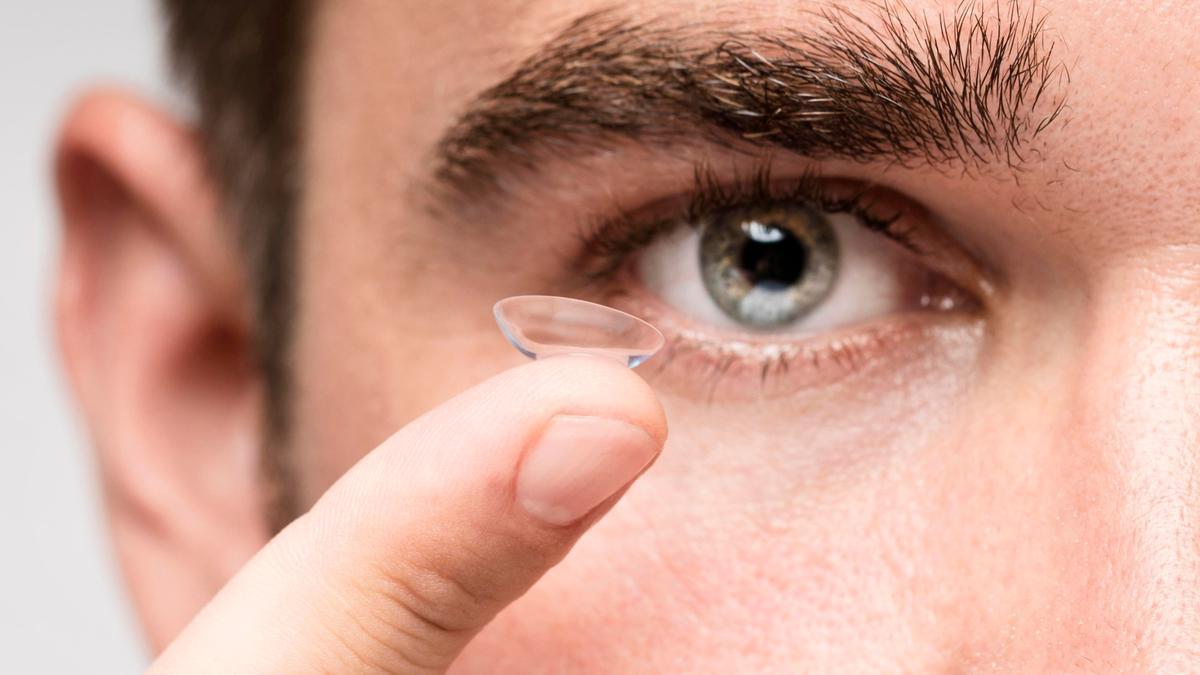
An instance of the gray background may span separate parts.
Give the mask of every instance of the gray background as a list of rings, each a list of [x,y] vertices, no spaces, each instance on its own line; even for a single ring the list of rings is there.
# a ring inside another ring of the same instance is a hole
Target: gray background
[[[161,32],[155,4],[150,0],[3,0],[0,4],[0,224],[0,312],[0,434],[4,440],[0,463],[0,530],[4,543],[0,561],[0,669],[6,673],[122,673],[139,671],[148,662],[121,587],[107,541],[91,457],[63,385],[52,338],[48,297],[53,255],[58,242],[57,219],[49,177],[49,156],[54,130],[73,92],[96,82],[124,84],[160,100],[167,100],[160,54]]]

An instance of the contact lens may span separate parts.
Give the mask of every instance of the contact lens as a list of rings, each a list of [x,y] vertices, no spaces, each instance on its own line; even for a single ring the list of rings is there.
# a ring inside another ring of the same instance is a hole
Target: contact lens
[[[555,296],[528,295],[505,298],[494,305],[493,312],[500,329],[512,345],[523,354],[534,359],[563,354],[589,354],[615,359],[631,368],[637,367],[660,349],[664,341],[662,334],[650,324],[632,315],[603,305],[581,300]]]

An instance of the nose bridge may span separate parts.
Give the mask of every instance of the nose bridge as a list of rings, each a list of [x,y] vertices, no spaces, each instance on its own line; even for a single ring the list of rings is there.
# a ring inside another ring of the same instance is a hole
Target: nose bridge
[[[1079,455],[1068,461],[1085,474],[1070,478],[1087,487],[1077,515],[1087,525],[1090,566],[1102,560],[1107,573],[1090,572],[1098,592],[1090,601],[1124,609],[1104,614],[1120,622],[1145,666],[1168,667],[1174,659],[1200,656],[1200,473],[1200,323],[1200,256],[1194,251],[1171,249],[1111,269],[1093,287],[1091,317],[1074,357],[1080,373],[1062,419],[1059,446]]]

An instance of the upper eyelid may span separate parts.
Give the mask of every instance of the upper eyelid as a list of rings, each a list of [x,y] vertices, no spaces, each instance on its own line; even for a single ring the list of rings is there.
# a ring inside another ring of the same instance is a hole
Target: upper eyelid
[[[661,212],[652,216],[616,209],[616,215],[586,221],[576,233],[579,249],[578,255],[570,264],[570,269],[584,270],[583,277],[589,283],[604,281],[613,275],[633,253],[681,226],[702,224],[705,218],[724,209],[770,202],[792,201],[838,212],[850,213],[866,221],[868,228],[888,237],[918,255],[924,254],[904,232],[893,230],[890,225],[899,217],[878,217],[866,210],[859,198],[866,190],[840,195],[824,186],[828,180],[811,164],[795,177],[778,180],[773,175],[774,160],[768,156],[757,160],[749,172],[733,172],[731,178],[724,178],[708,162],[700,161],[693,166],[693,184],[680,204],[680,196],[667,200],[669,205],[655,209]]]
[[[724,182],[709,164],[698,163],[695,170],[697,190],[689,206],[689,218],[698,219],[708,212],[752,202],[793,202],[811,205],[833,213],[850,213],[866,220],[873,228],[884,231],[900,214],[881,218],[871,210],[865,198],[872,186],[865,183],[850,191],[838,191],[831,188],[829,179],[814,165],[807,166],[799,175],[783,181],[776,181],[773,176],[774,164],[772,157],[768,155],[756,163],[747,178],[735,173],[731,180]]]

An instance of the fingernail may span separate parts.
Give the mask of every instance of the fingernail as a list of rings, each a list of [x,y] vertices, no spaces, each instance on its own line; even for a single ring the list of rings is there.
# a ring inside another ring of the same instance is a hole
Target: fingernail
[[[540,438],[528,452],[520,469],[517,482],[517,499],[532,516],[554,525],[567,525],[580,519],[631,481],[657,454],[660,445],[642,428],[624,421],[590,416],[558,415],[551,419]]]

